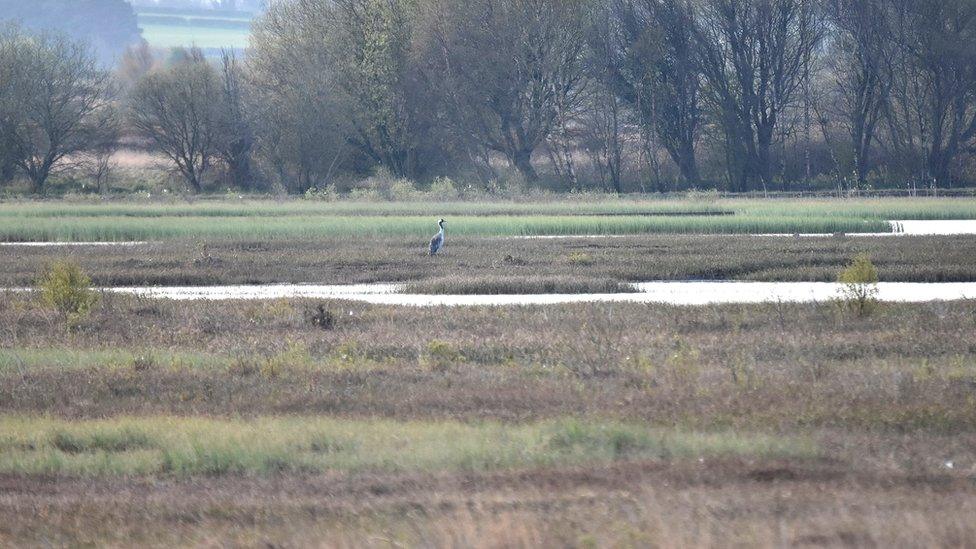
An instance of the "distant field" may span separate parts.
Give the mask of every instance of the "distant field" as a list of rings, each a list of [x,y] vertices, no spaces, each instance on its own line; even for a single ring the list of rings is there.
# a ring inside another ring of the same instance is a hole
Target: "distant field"
[[[187,46],[195,46],[206,49],[230,48],[239,49],[247,47],[252,14],[241,12],[224,13],[211,10],[193,10],[185,11],[163,10],[139,10],[137,14],[139,25],[143,32],[143,36],[152,46],[164,48]]]
[[[646,200],[597,198],[589,200],[555,200],[547,202],[402,202],[222,200],[162,203],[119,202],[115,203],[13,202],[0,204],[0,241],[72,240],[81,241],[151,240],[198,237],[230,239],[289,239],[364,236],[423,236],[431,232],[438,217],[448,217],[448,234],[472,236],[680,234],[722,234],[891,232],[888,220],[925,219],[976,219],[976,199],[902,199],[782,201],[770,200]]]
[[[246,48],[248,44],[249,31],[238,29],[228,29],[197,26],[178,26],[140,23],[144,37],[151,46],[166,48],[185,46],[196,46],[202,48],[230,48],[239,49]]]

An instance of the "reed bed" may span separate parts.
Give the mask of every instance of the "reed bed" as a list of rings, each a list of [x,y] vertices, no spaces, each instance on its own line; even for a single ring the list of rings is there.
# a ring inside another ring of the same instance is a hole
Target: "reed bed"
[[[119,216],[65,217],[0,217],[0,241],[114,241],[195,238],[250,240],[309,239],[336,237],[429,236],[436,219],[416,216],[361,216],[205,217],[141,217]],[[886,221],[839,217],[730,216],[566,216],[527,215],[523,216],[459,216],[448,219],[448,234],[467,236],[619,235],[648,234],[743,234],[786,233],[890,232],[890,225]]]
[[[19,201],[0,203],[0,241],[69,240],[81,241],[152,240],[179,238],[250,239],[312,238],[362,236],[427,235],[437,217],[448,217],[448,234],[483,236],[608,235],[649,234],[727,234],[891,232],[889,220],[976,219],[976,200],[953,198],[831,199],[787,200],[729,199],[636,199],[590,196],[581,198],[546,201],[387,202],[291,200],[287,201],[204,199],[193,202],[71,202]]]
[[[0,201],[0,217],[268,217],[291,216],[495,216],[536,215],[559,216],[600,215],[662,216],[741,215],[784,217],[808,216],[817,217],[843,217],[881,220],[902,219],[976,219],[976,198],[883,198],[861,199],[711,199],[707,198],[673,199],[618,198],[607,195],[583,195],[573,198],[477,201],[400,201],[392,202],[347,200],[323,201],[293,199],[281,201],[250,199],[205,198],[192,201],[140,201],[131,200],[109,201]]]

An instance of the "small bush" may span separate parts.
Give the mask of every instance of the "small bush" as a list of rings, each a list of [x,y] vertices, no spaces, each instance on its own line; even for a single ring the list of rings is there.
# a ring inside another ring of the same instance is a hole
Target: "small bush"
[[[877,284],[879,280],[877,269],[866,254],[862,254],[855,257],[852,261],[838,276],[838,282],[842,284],[841,297],[844,305],[860,317],[870,314],[877,307]]]
[[[145,354],[134,357],[131,364],[133,371],[138,372],[146,372],[155,369],[158,365],[154,357],[150,354]]]
[[[432,340],[427,345],[425,351],[421,356],[420,363],[432,371],[438,372],[442,372],[446,371],[454,365],[464,361],[463,355],[450,343],[438,340]]]
[[[91,281],[77,264],[69,261],[59,261],[50,266],[40,278],[37,285],[42,300],[45,305],[58,311],[65,319],[72,320],[87,315],[99,299],[97,293],[92,290]]]
[[[407,201],[419,198],[420,194],[410,180],[404,179],[396,179],[390,184],[389,191],[390,199],[396,201]]]
[[[572,252],[568,257],[568,262],[573,265],[586,266],[592,265],[594,262],[593,258],[588,253],[582,252]]]
[[[333,202],[339,199],[339,195],[335,186],[336,185],[329,185],[322,188],[312,187],[304,193],[304,199],[311,200]]]
[[[528,264],[527,261],[519,257],[508,254],[503,258],[503,262],[510,265],[517,266],[524,266]]]
[[[311,325],[323,330],[331,330],[335,327],[336,319],[335,315],[329,310],[326,309],[325,305],[320,303],[313,310],[308,312],[306,316],[308,321]]]
[[[442,200],[453,200],[459,198],[457,186],[453,180],[447,177],[437,177],[430,185],[429,193],[432,198]]]

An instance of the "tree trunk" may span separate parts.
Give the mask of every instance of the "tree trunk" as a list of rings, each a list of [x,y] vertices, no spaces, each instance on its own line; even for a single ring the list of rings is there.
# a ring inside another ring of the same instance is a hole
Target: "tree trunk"
[[[696,154],[692,143],[682,143],[679,151],[675,154],[674,159],[677,164],[686,183],[690,187],[697,187],[700,182],[700,176],[697,164]]]
[[[531,160],[532,151],[528,150],[521,150],[515,152],[512,159],[513,164],[516,168],[525,178],[529,182],[534,182],[538,180],[538,175],[533,166]]]

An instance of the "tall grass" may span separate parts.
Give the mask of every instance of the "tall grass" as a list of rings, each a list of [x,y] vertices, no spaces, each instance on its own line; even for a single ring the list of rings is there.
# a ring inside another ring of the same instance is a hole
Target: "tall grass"
[[[890,232],[888,220],[917,219],[976,219],[976,199],[895,199],[817,200],[698,199],[648,200],[596,196],[548,201],[412,202],[315,201],[305,200],[286,201],[206,199],[191,203],[133,202],[102,203],[14,201],[0,204],[0,241],[59,240],[113,240],[182,238],[187,237],[261,239],[342,236],[427,235],[437,217],[447,217],[449,234],[487,236],[680,233],[684,234]]]
[[[874,199],[834,200],[829,199],[723,200],[716,203],[718,207],[735,211],[737,215],[756,216],[772,216],[834,218],[854,218],[880,220],[961,220],[976,219],[976,200],[969,198],[879,198]]]
[[[346,201],[332,202],[297,200],[282,202],[254,200],[229,201],[225,200],[203,200],[192,203],[147,203],[129,202],[107,203],[37,202],[25,201],[0,203],[0,217],[89,217],[96,216],[141,217],[243,217],[384,215],[403,216],[439,216],[454,215],[477,216],[514,215],[597,215],[604,214],[625,215],[667,215],[730,214],[734,212],[718,205],[693,201],[596,199],[584,200],[540,202],[523,201],[469,202],[374,202]]]
[[[489,422],[473,424],[445,421],[348,420],[317,417],[258,418],[252,420],[161,417],[74,421],[20,416],[0,416],[0,473],[27,475],[46,474],[81,476],[122,475],[176,475],[268,474],[280,472],[431,471],[483,470],[562,464],[605,462],[621,459],[679,459],[705,456],[812,457],[819,452],[813,443],[803,438],[729,433],[701,433],[653,430],[636,425],[612,422],[561,420],[514,425]]]
[[[346,200],[333,202],[298,200],[285,201],[206,199],[191,202],[143,202],[127,201],[113,202],[17,201],[0,203],[0,217],[247,217],[367,215],[418,216],[573,215],[713,215],[728,214],[782,217],[810,216],[879,219],[976,219],[976,200],[967,198],[792,199],[732,199],[710,200],[613,198],[596,195],[573,199],[506,201],[437,201],[371,202]]]
[[[433,230],[432,218],[399,216],[173,217],[154,217],[150,218],[119,216],[63,217],[26,217],[0,216],[0,241],[112,241],[202,237],[228,239],[320,238],[342,236],[428,236]],[[645,216],[539,216],[457,216],[448,219],[448,235],[478,236],[599,235],[626,234],[726,234],[872,232],[886,232],[891,230],[887,222],[838,217],[730,216],[649,217]]]

